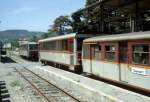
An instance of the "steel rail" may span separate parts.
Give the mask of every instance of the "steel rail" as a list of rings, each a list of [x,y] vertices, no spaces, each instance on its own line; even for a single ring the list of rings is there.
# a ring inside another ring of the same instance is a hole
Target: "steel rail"
[[[62,89],[55,85],[51,83],[37,74],[28,69],[24,67],[24,69],[25,69],[35,75],[43,80],[48,83],[48,84],[53,86],[61,91],[73,99],[78,102],[82,102],[81,101],[68,93]]]
[[[81,102],[81,101],[68,93],[64,91],[64,90],[53,84],[48,81],[35,73],[25,67],[24,68],[24,69],[34,75],[47,83],[60,91],[71,98],[77,102]],[[43,91],[41,91],[30,81],[17,69],[15,67],[15,69],[26,81],[30,83],[32,87],[34,87],[39,93],[41,95],[49,102],[53,102],[45,95],[43,95],[45,94],[41,92]]]
[[[31,86],[35,88],[39,93],[41,95],[49,102],[53,102],[45,95],[33,84],[32,84],[33,83],[29,81],[19,70],[15,68],[15,69],[19,74],[20,76],[21,74],[21,78],[22,77],[30,84],[32,85]]]

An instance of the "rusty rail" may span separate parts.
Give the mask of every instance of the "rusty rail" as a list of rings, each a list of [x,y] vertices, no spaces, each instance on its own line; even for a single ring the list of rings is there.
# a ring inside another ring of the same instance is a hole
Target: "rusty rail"
[[[48,83],[49,86],[53,86],[54,87],[63,93],[67,96],[71,98],[72,99],[77,102],[81,102],[81,101],[68,93],[64,91],[64,90],[53,84],[48,81],[35,73],[28,69],[24,67],[25,70],[39,78],[45,82]],[[20,73],[18,74],[22,76],[20,77],[22,77],[30,84],[31,84],[32,87],[37,90],[39,94],[45,98],[48,102],[53,102],[48,98],[50,97],[48,97],[40,90],[29,80],[28,81],[28,77],[27,79],[25,75],[23,75],[23,73],[19,71],[19,70],[15,68],[16,72]]]

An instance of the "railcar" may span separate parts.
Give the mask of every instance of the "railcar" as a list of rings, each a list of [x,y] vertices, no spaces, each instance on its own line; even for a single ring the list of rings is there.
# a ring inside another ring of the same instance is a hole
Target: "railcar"
[[[81,60],[82,45],[83,39],[90,37],[94,36],[93,35],[87,34],[79,34],[74,33],[70,34],[54,37],[49,38],[45,39],[39,40],[39,59],[42,63],[51,65],[52,66],[62,68],[69,69],[75,71],[82,71]]]
[[[38,44],[34,42],[28,42],[24,44],[22,44],[20,45],[19,50],[19,55],[25,58],[32,59],[33,60],[37,60],[38,58]]]
[[[7,53],[5,48],[4,47],[2,42],[0,42],[0,57],[4,58],[5,56],[6,58]]]
[[[98,77],[104,78],[110,80],[123,83],[140,88],[145,90],[150,90],[150,31],[145,31],[147,32],[142,32],[128,33],[124,34],[110,35],[95,37],[89,38],[83,41],[82,60],[83,72],[92,74]]]

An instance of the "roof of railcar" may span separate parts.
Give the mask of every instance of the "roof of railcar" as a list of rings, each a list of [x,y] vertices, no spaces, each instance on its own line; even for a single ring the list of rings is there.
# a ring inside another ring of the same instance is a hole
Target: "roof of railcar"
[[[73,34],[68,34],[59,36],[53,37],[48,38],[39,40],[38,42],[44,42],[49,41],[53,41],[57,40],[70,38],[75,37],[92,37],[97,34],[83,34],[71,33]]]
[[[39,44],[36,42],[29,42],[21,44],[22,45],[34,44]]]
[[[108,41],[116,41],[129,40],[144,39],[150,39],[150,31],[145,31],[147,32],[136,32],[132,33],[118,34],[108,35],[100,36],[89,38],[83,41],[86,43],[87,42],[97,42],[101,41],[99,42]]]
[[[72,33],[74,34],[68,34],[59,36],[53,37],[48,38],[39,40],[38,42],[53,41],[52,40],[64,39],[68,38],[75,37],[76,33]]]

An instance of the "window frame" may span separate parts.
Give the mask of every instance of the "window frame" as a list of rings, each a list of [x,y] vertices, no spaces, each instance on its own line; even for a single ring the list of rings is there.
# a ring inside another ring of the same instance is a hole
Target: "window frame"
[[[98,44],[92,44],[90,45],[91,49],[91,60],[99,61],[102,60],[102,46],[101,45],[97,43]],[[99,57],[100,58],[96,59],[95,54],[95,49],[97,46],[99,51],[98,52]],[[100,57],[100,55],[101,55],[101,56]]]
[[[90,61],[91,53],[90,48],[91,50],[90,44],[86,44],[84,42],[82,48],[83,54],[84,52],[83,48],[84,50],[84,46],[86,46],[88,50],[89,54],[88,52],[88,55],[84,56],[84,54],[83,55],[82,59],[89,59]],[[87,54],[87,53],[86,52],[86,54]]]
[[[132,41],[128,42],[129,48],[129,64],[136,65],[146,66],[150,66],[150,41],[140,40],[136,40],[138,41]],[[139,45],[137,44],[141,44],[145,45],[143,44],[148,45],[148,50],[149,50],[148,54],[149,52],[148,61],[149,59],[148,64],[134,63],[132,63],[133,59],[133,52],[132,54],[133,49],[133,45]]]
[[[68,38],[67,41],[68,45],[67,43],[67,50],[69,53],[73,53],[74,51],[74,39],[76,38],[71,37],[73,38]]]
[[[104,50],[103,55],[103,59],[104,61],[117,62],[119,61],[118,57],[119,58],[118,54],[119,56],[119,49],[118,51],[119,45],[118,47],[118,42],[107,42],[109,43],[104,43],[103,46],[103,52]],[[116,59],[106,59],[106,46],[114,46],[115,48],[115,52],[114,50],[115,56],[114,54],[115,58]]]

